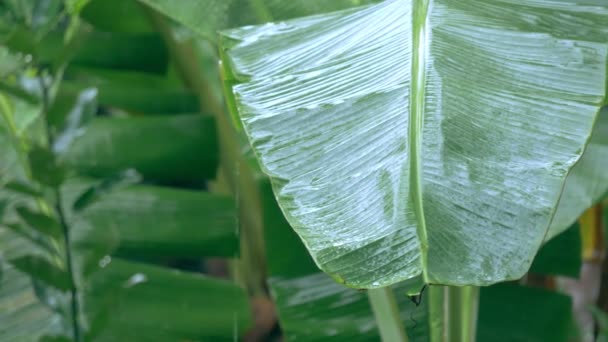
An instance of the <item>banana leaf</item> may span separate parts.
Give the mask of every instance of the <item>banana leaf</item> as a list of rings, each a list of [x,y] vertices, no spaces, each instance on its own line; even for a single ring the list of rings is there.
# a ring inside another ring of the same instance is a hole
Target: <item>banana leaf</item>
[[[585,210],[591,207],[600,201],[608,192],[608,106],[599,115],[590,140],[582,157],[572,169],[568,177],[559,203],[558,208],[546,238],[548,240],[556,236],[562,232],[575,222],[577,218],[583,214]]]
[[[526,2],[494,0],[476,1],[425,1],[391,0],[375,5],[291,21],[232,30],[222,33],[222,52],[226,81],[232,88],[234,106],[264,171],[270,176],[277,198],[288,221],[304,241],[317,265],[339,282],[355,288],[377,288],[422,275],[427,283],[455,285],[486,285],[519,278],[527,271],[552,221],[567,174],[582,154],[600,107],[605,103],[606,83],[608,5],[594,0],[573,3],[555,0]]]
[[[269,272],[268,282],[276,307],[281,327],[287,340],[320,341],[371,341],[380,339],[376,321],[367,294],[363,291],[359,291],[339,285],[328,276],[317,269],[302,242],[289,226],[281,212],[272,193],[271,187],[267,178],[261,178],[259,185],[261,190],[265,239]],[[418,279],[396,285],[393,289],[400,311],[400,317],[406,328],[409,338],[413,341],[425,341],[429,340],[428,309],[428,296],[424,294],[418,306],[406,296],[411,290],[419,292],[421,284]]]

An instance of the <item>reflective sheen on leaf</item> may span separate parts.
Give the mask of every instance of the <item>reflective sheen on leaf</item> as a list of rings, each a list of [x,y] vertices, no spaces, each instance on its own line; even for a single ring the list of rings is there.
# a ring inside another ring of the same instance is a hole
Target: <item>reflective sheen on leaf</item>
[[[549,240],[562,232],[575,222],[578,217],[582,215],[585,210],[591,207],[603,198],[608,192],[608,106],[599,115],[591,138],[582,157],[572,169],[568,177],[560,200],[559,205],[546,239]]]
[[[319,267],[348,286],[366,288],[381,287],[422,274],[426,282],[457,285],[484,285],[520,277],[526,272],[550,225],[567,173],[581,155],[605,96],[608,28],[608,5],[596,1],[432,0],[390,0],[377,5],[279,23],[237,29],[223,33],[224,64],[229,67],[227,83],[233,83],[234,100],[246,132],[264,171],[269,175],[283,212],[305,243]]]

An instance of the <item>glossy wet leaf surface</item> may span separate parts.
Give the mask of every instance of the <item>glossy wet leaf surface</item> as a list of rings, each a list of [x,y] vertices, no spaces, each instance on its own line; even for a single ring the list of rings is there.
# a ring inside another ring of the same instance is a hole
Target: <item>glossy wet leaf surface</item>
[[[263,214],[269,274],[268,282],[282,329],[287,341],[374,341],[380,339],[376,320],[372,311],[367,293],[342,286],[316,268],[313,261],[300,240],[285,220],[275,200],[268,180],[263,178],[260,182],[263,204]],[[426,341],[429,337],[427,295],[423,296],[418,306],[408,296],[421,290],[422,286],[416,279],[393,287],[394,293],[399,306],[400,315],[411,341]]]
[[[582,215],[585,210],[591,207],[603,198],[608,192],[608,107],[605,107],[599,115],[590,140],[582,157],[572,169],[566,181],[559,205],[546,239],[549,240],[562,232],[575,222],[578,217]]]
[[[475,1],[425,1],[391,0],[378,5],[291,21],[233,30],[222,34],[228,83],[236,83],[231,89],[245,130],[265,172],[271,177],[276,195],[289,222],[301,236],[318,266],[348,286],[370,288],[391,284],[423,273],[426,282],[459,285],[468,284],[483,285],[521,277],[527,270],[548,229],[568,171],[580,157],[605,96],[608,6],[600,2],[539,1],[525,2],[501,0]]]

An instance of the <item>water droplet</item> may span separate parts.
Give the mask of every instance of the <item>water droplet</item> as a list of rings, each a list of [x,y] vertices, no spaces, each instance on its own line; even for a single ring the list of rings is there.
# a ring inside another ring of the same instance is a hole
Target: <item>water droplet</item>
[[[129,288],[141,283],[143,283],[147,281],[147,278],[145,274],[140,273],[136,273],[129,278],[124,286],[125,288]]]
[[[101,260],[100,259],[98,265],[100,266],[98,267],[105,268],[111,261],[111,257],[109,255],[105,255]]]

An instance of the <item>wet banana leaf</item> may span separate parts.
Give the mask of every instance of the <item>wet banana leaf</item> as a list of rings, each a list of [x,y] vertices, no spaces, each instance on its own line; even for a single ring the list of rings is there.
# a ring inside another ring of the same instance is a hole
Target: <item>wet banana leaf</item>
[[[600,108],[605,103],[608,5],[598,0],[577,1],[445,0],[391,0],[375,5],[291,21],[231,30],[221,35],[226,82],[232,86],[233,102],[260,163],[273,182],[275,194],[288,221],[304,241],[317,265],[340,282],[359,289],[385,286],[423,274],[425,282],[454,285],[485,285],[521,277],[527,271],[551,224],[567,174],[581,156]]]
[[[568,176],[560,202],[546,240],[550,239],[561,233],[577,220],[577,218],[583,214],[585,210],[591,207],[602,199],[608,192],[608,108],[604,108],[598,117],[592,136],[583,155],[577,164],[572,168],[571,172]]]

